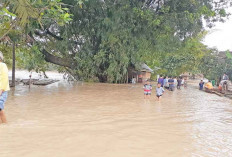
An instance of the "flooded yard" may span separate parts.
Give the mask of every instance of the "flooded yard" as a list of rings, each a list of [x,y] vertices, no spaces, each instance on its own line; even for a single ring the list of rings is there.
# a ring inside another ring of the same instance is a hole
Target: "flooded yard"
[[[0,157],[13,157],[17,156],[28,157],[134,157],[150,157],[154,156],[161,157],[228,157],[232,156],[232,104],[230,99],[225,98],[199,91],[195,87],[191,87],[173,92],[166,91],[161,101],[156,101],[154,91],[150,100],[144,100],[142,85],[115,85],[111,84],[69,83],[60,82],[44,87],[40,87],[34,86],[29,90],[27,86],[18,86],[10,91],[5,110],[8,120],[8,124],[4,125],[0,125]]]

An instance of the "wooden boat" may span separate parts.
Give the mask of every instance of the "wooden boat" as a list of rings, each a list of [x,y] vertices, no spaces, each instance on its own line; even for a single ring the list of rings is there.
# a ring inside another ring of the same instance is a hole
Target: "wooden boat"
[[[29,85],[31,83],[32,84],[40,79],[22,79],[21,82],[25,85]]]
[[[33,82],[33,85],[39,85],[43,86],[48,85],[53,83],[58,82],[58,80],[48,79],[43,79],[41,80],[40,80]]]

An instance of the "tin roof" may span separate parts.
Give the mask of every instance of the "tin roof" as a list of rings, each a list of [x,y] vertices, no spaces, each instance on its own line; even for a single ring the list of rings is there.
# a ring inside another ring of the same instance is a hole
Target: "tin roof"
[[[151,72],[152,74],[153,70],[144,63],[141,65],[141,71]]]

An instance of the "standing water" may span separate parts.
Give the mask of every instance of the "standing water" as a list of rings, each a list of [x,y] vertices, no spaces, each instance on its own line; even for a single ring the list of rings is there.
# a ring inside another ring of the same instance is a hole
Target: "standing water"
[[[5,110],[8,120],[8,124],[4,125],[0,125],[0,157],[14,157],[18,156],[25,157],[128,157],[227,157],[232,157],[232,105],[230,99],[220,97],[199,91],[193,87],[172,92],[166,91],[161,101],[157,102],[155,99],[154,89],[150,100],[144,100],[142,85],[133,86],[129,85],[95,84],[83,84],[81,83],[71,84],[59,82],[45,87],[33,86],[30,90],[25,86],[19,86],[10,91]]]

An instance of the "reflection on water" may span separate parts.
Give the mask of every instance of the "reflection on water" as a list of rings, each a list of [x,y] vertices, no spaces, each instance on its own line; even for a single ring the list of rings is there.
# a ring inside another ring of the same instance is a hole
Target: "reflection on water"
[[[9,94],[9,98],[5,109],[9,123],[6,125],[0,125],[0,157],[13,157],[17,156],[30,157],[49,157],[53,156],[58,157],[149,157],[153,156],[164,157],[228,157],[232,156],[232,105],[230,99],[220,97],[201,92],[194,88],[183,89],[179,91],[171,92],[166,92],[161,102],[155,102],[154,93],[150,100],[144,100],[142,86],[99,84],[85,84],[81,83],[71,84],[59,82],[45,87],[39,87],[33,86],[30,90],[25,86],[19,86]]]

